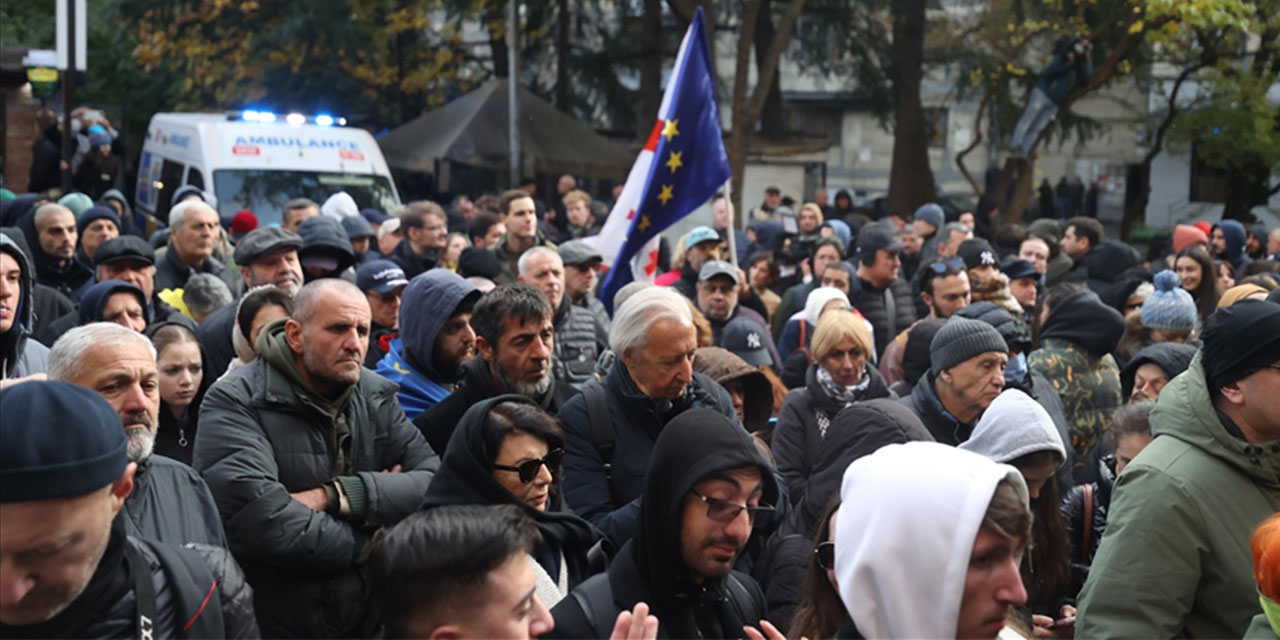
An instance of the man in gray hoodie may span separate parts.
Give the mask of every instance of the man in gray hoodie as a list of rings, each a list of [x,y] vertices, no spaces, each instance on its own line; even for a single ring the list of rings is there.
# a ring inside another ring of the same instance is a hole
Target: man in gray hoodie
[[[470,325],[472,310],[481,295],[479,290],[454,272],[444,269],[431,269],[414,277],[404,289],[399,314],[400,337],[387,341],[387,354],[377,363],[376,372],[400,386],[397,398],[410,421],[450,395],[461,375],[461,365],[475,354],[475,334]]]
[[[35,320],[32,293],[34,283],[32,266],[26,255],[18,245],[6,235],[0,233],[0,379],[6,383],[13,379],[46,373],[48,349],[31,338]]]

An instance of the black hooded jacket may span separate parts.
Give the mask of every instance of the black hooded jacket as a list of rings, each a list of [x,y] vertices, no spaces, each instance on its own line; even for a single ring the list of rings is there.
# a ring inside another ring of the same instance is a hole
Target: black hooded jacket
[[[48,348],[32,339],[36,311],[33,292],[34,279],[32,266],[22,248],[7,234],[0,234],[0,252],[9,255],[17,262],[21,272],[19,280],[21,291],[12,312],[13,320],[10,329],[0,334],[0,379],[21,377],[46,371]]]
[[[488,450],[484,436],[484,422],[495,405],[504,402],[535,404],[531,399],[515,393],[491,398],[469,408],[452,434],[448,449],[427,491],[424,508],[463,504],[486,505],[515,504],[533,519],[541,535],[543,545],[533,555],[540,560],[545,556],[555,558],[557,563],[562,556],[569,574],[567,582],[571,590],[590,575],[587,561],[588,551],[603,536],[596,529],[565,507],[557,485],[553,485],[544,511],[535,508],[512,494],[494,479],[491,465],[499,452]],[[543,566],[551,576],[558,574],[559,566],[552,568]],[[553,449],[563,443],[548,443]]]
[[[404,271],[407,278],[411,279],[417,275],[435,267],[437,263],[437,252],[429,251],[425,254],[420,255],[413,251],[412,245],[406,236],[395,248],[387,258],[401,267]]]
[[[812,553],[812,541],[820,526],[821,517],[830,503],[838,497],[844,472],[852,462],[885,446],[915,441],[933,441],[932,437],[918,418],[902,404],[890,398],[879,398],[856,403],[835,415],[829,433],[809,475],[798,489],[803,495],[771,538],[752,574],[764,588],[769,610],[769,620],[781,629],[787,629],[797,608],[804,599],[803,586]]]
[[[46,345],[50,345],[61,333],[53,333],[55,322],[64,316],[70,314],[74,325],[76,305],[70,298],[53,288],[34,281],[34,272],[31,276],[33,283],[31,290],[34,316],[30,328],[30,335]],[[5,227],[0,230],[26,256],[32,255],[23,233],[16,227]],[[32,270],[28,265],[28,271]]]
[[[422,432],[431,448],[442,456],[452,441],[453,433],[470,407],[485,400],[501,395],[495,386],[488,362],[482,356],[475,356],[462,365],[462,377],[456,390],[446,398],[420,414],[413,420],[413,424]],[[558,384],[553,378],[551,386],[537,401],[540,407],[554,415],[576,391]]]
[[[1041,330],[1041,340],[1058,339],[1077,344],[1096,357],[1101,357],[1115,350],[1125,329],[1125,321],[1119,312],[1105,305],[1096,293],[1089,291],[1080,291],[1069,296],[1050,314]]]
[[[337,267],[324,277],[338,277],[355,265],[355,257],[347,232],[336,219],[321,215],[306,219],[298,226],[298,234],[302,240],[302,246],[298,253],[299,259],[305,264],[308,257],[315,254],[331,256],[337,260]],[[304,278],[308,283],[318,277],[307,274],[304,267]]]
[[[757,625],[757,618],[766,614],[762,591],[750,577],[735,572],[723,577],[706,577],[701,584],[693,583],[683,560],[681,537],[685,499],[699,481],[715,473],[745,467],[758,468],[763,485],[762,505],[775,503],[779,491],[770,464],[740,424],[708,408],[687,410],[670,421],[656,442],[645,479],[636,536],[624,546],[606,573],[589,579],[551,611],[557,623],[549,638],[608,638],[618,613],[644,601],[660,621],[659,638],[741,638],[743,625]],[[592,605],[588,614],[579,597]]]
[[[1156,364],[1171,379],[1187,369],[1197,350],[1196,347],[1187,344],[1172,342],[1150,344],[1138,351],[1130,361],[1120,370],[1120,377],[1122,388],[1122,398],[1128,399],[1132,392],[1137,371],[1142,365],[1147,363]]]
[[[35,223],[36,208],[31,208],[16,224],[26,237],[31,251],[30,258],[35,268],[35,276],[37,281],[55,289],[64,295],[74,298],[74,292],[94,276],[93,272],[73,257],[60,265],[59,260],[46,254],[40,246],[38,234]]]
[[[967,440],[970,436],[976,423],[962,423],[946,410],[938,396],[935,387],[936,374],[931,369],[921,377],[910,395],[899,400],[921,420],[937,442],[955,446]]]

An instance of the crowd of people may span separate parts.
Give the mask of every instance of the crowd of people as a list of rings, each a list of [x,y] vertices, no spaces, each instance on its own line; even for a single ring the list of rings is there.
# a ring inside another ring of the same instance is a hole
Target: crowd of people
[[[1142,250],[1113,238],[1093,216],[1006,222],[990,201],[967,213],[928,203],[913,212],[871,212],[823,189],[799,204],[772,187],[738,230],[726,199],[710,201],[711,223],[663,240],[655,283],[633,282],[602,301],[603,257],[591,242],[609,209],[563,175],[550,205],[533,186],[449,202],[414,201],[397,211],[361,210],[349,194],[287,202],[279,226],[259,224],[251,211],[222,220],[210,195],[192,187],[176,192],[166,229],[147,239],[130,226],[129,205],[119,194],[5,197],[0,224],[0,635],[11,637],[833,638],[1160,637],[1280,637],[1280,231],[1228,220],[1181,225]]]

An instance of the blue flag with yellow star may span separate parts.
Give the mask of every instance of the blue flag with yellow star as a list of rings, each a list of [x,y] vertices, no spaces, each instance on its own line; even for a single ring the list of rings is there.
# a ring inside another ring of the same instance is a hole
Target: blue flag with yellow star
[[[611,266],[601,290],[601,299],[611,311],[614,294],[624,285],[638,279],[650,281],[656,276],[658,234],[708,201],[730,179],[731,171],[722,136],[712,63],[702,9],[698,8],[683,40],[663,98],[656,123],[628,178],[622,193],[597,241],[597,246]]]

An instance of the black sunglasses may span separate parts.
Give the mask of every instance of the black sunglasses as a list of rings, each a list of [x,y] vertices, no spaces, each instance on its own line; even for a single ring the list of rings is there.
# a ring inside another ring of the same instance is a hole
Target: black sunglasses
[[[959,258],[953,258],[945,261],[940,260],[930,263],[930,266],[933,271],[938,274],[944,274],[948,269],[948,267],[952,269],[961,270],[964,268],[964,261]]]
[[[747,511],[749,522],[754,523],[758,514],[765,513],[773,513],[774,507],[765,505],[757,506],[748,506],[705,496],[692,489],[693,494],[708,505],[707,515],[711,520],[723,523],[729,523],[736,519],[743,510]]]
[[[544,464],[553,476],[558,473],[564,454],[564,449],[556,448],[540,459],[531,459],[514,466],[493,464],[491,468],[499,470],[518,472],[520,481],[525,484],[531,483],[537,476]]]
[[[832,541],[825,541],[818,544],[813,552],[819,567],[827,571],[835,570],[834,561],[835,543]]]

